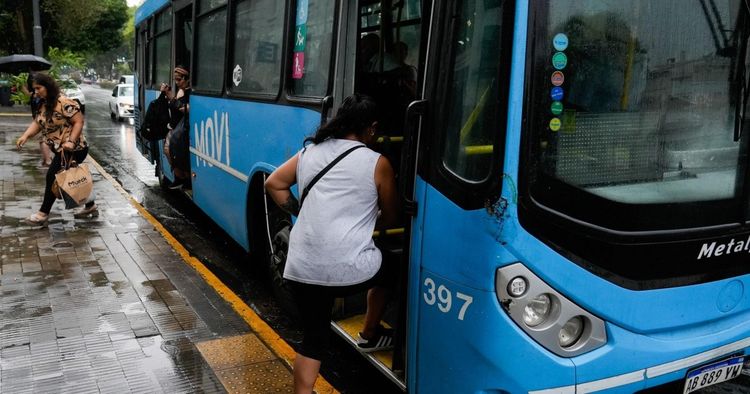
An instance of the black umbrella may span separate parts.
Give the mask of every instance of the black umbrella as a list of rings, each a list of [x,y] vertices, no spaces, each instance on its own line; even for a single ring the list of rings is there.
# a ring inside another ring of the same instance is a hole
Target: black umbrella
[[[27,54],[15,54],[10,56],[0,57],[0,72],[4,72],[13,74],[17,74],[23,72],[28,72],[30,69],[34,71],[48,70],[52,66],[50,62],[43,58],[38,56]]]

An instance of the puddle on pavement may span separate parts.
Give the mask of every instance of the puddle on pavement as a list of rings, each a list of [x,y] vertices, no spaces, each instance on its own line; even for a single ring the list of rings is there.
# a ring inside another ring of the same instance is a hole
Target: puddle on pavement
[[[159,381],[165,392],[172,392],[170,386],[176,390],[184,386],[184,381],[189,381],[194,387],[208,388],[203,386],[207,379],[216,383],[218,380],[205,362],[194,344],[187,338],[178,338],[171,340],[165,340],[160,336],[149,337],[137,339],[146,358],[139,361],[139,366],[142,371]]]

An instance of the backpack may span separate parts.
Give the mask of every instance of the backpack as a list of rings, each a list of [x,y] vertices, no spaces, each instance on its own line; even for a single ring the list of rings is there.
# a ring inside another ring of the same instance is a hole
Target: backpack
[[[169,107],[169,103],[164,94],[162,93],[158,98],[149,103],[144,119],[144,121],[139,130],[139,134],[144,138],[152,141],[164,139],[169,131],[168,126],[171,117]]]
[[[177,123],[169,135],[169,162],[171,167],[189,171],[189,149],[190,145],[189,140],[189,130],[187,124],[187,117],[183,116]]]

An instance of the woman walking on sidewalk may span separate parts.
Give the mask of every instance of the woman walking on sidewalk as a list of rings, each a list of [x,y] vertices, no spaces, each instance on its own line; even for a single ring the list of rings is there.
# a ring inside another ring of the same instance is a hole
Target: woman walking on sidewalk
[[[29,139],[40,132],[44,141],[52,150],[55,154],[46,174],[46,182],[43,202],[38,212],[32,214],[24,220],[28,223],[38,225],[47,224],[49,213],[56,198],[52,191],[56,173],[62,168],[62,154],[66,154],[66,158],[71,157],[78,163],[82,162],[86,157],[88,152],[88,146],[83,134],[84,118],[77,103],[61,94],[57,83],[48,75],[38,73],[33,76],[33,88],[36,97],[40,99],[39,107],[35,117],[26,130],[17,140],[17,147],[19,151]],[[92,201],[87,203],[84,208],[73,215],[78,218],[98,215],[96,204]]]

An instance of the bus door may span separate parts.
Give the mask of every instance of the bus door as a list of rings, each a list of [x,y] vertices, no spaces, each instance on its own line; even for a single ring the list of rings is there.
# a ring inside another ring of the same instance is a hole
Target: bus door
[[[424,70],[425,45],[429,24],[423,16],[428,15],[431,2],[418,0],[395,1],[361,0],[343,4],[335,72],[333,105],[328,116],[332,116],[345,97],[355,92],[369,95],[377,101],[381,114],[378,123],[378,142],[373,148],[389,159],[399,179],[403,176],[402,160],[404,141],[408,140],[405,118],[409,105],[422,97],[419,93]],[[376,243],[383,254],[384,264],[399,264],[403,272],[384,321],[395,329],[396,346],[393,351],[378,352],[367,358],[396,383],[405,388],[405,373],[407,337],[406,279],[407,275],[410,225],[411,217],[406,214],[398,227],[375,233]],[[345,299],[339,304],[333,327],[338,333],[353,343],[364,321],[364,297],[358,296]],[[408,165],[413,171],[415,158],[410,155]]]
[[[137,27],[136,36],[136,71],[134,95],[135,111],[135,129],[140,130],[148,103],[145,98],[145,89],[150,80],[151,75],[146,65],[150,64],[149,53],[149,21],[145,21]],[[153,143],[141,137],[140,133],[136,133],[136,143],[139,151],[153,163],[155,156],[152,154],[154,145]]]
[[[504,252],[500,236],[509,203],[501,194],[502,188],[514,184],[514,176],[503,172],[509,95],[511,56],[514,28],[515,0],[446,0],[434,1],[427,54],[422,101],[412,104],[407,114],[408,121],[401,174],[407,209],[412,215],[408,305],[409,330],[407,379],[409,392],[423,393],[468,391],[460,382],[483,381],[489,372],[473,368],[480,348],[501,339],[487,329],[487,321],[494,319],[499,308],[495,295],[495,271]]]
[[[173,76],[173,68],[179,65],[190,68],[193,45],[193,2],[188,0],[176,1],[172,4],[174,16],[172,34],[173,43],[171,43],[172,53],[171,64],[173,66],[163,70],[164,72],[159,81],[154,81],[156,88],[161,81],[163,81],[171,84],[173,92],[177,92],[177,88]],[[162,147],[159,156],[159,165],[157,169],[157,175],[160,180],[160,184],[164,185],[166,180],[173,182],[175,181],[172,169],[166,156],[163,149],[164,139],[158,142]],[[193,196],[190,192],[187,196]]]

